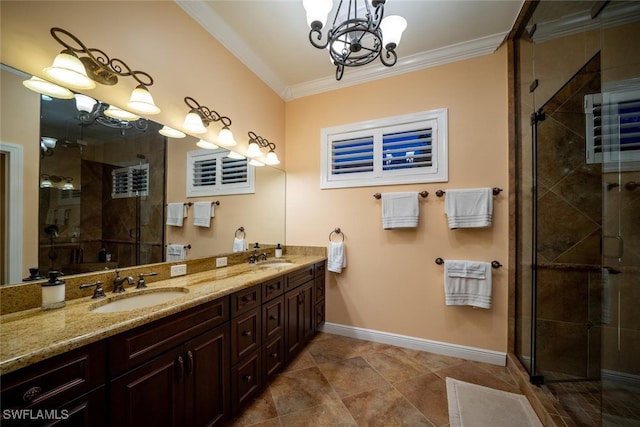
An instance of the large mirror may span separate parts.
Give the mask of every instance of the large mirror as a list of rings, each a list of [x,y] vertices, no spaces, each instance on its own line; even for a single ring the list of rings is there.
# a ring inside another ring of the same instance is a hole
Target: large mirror
[[[104,114],[105,105],[98,101],[89,114],[79,111],[75,99],[66,100],[45,98],[34,104],[40,106],[40,114],[23,114],[25,118],[37,116],[39,120],[3,123],[3,127],[34,127],[42,138],[40,151],[25,150],[24,162],[31,165],[39,194],[37,215],[24,215],[24,230],[37,229],[37,240],[28,237],[23,240],[24,253],[38,255],[23,261],[19,277],[5,273],[2,283],[18,283],[34,275],[29,269],[37,267],[41,276],[51,269],[59,269],[66,274],[84,273],[111,268],[147,264],[165,261],[167,244],[179,244],[187,247],[186,258],[191,259],[232,252],[237,229],[242,228],[248,247],[257,241],[262,246],[285,242],[284,206],[285,172],[273,167],[255,167],[255,191],[249,194],[210,196],[190,198],[186,193],[187,152],[198,150],[196,138],[172,139],[159,135],[160,124],[145,119],[122,122],[110,118]],[[209,201],[214,203],[214,213],[209,227],[197,227],[192,223],[189,208],[182,227],[166,226],[166,203]],[[3,77],[8,71],[19,75],[11,90],[3,90],[1,94],[3,104],[19,108],[24,104],[15,98],[40,96],[21,86],[22,79],[30,77],[3,66]],[[9,229],[11,219],[8,214],[3,220]],[[37,145],[38,141],[32,137],[25,143]],[[4,251],[2,264],[7,265]]]

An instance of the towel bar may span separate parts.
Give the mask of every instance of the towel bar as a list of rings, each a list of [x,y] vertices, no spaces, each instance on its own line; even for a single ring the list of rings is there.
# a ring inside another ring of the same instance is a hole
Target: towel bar
[[[503,191],[502,189],[497,187],[493,187],[492,190],[492,192],[494,196],[497,195],[502,191]],[[436,192],[436,196],[439,197],[443,197],[446,192],[447,191],[441,190],[437,190]]]
[[[429,193],[426,191],[422,191],[418,193],[420,194],[419,195],[424,198],[428,197]],[[376,199],[381,199],[382,196],[381,193],[376,193],[372,196]]]
[[[502,265],[499,261],[495,260],[494,259],[491,263],[492,268],[496,269],[502,267]],[[441,258],[439,257],[435,259],[435,263],[439,265],[443,265],[444,264],[444,260]]]
[[[345,237],[344,233],[343,233],[339,227],[337,227],[332,231],[330,232],[329,237],[329,241],[332,241],[332,236],[333,234],[337,234],[342,236],[342,241],[344,241]]]

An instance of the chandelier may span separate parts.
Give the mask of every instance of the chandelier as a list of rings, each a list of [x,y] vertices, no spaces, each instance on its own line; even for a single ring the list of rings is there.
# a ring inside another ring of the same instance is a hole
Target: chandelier
[[[396,15],[387,17],[383,19],[385,0],[340,0],[338,7],[334,16],[332,26],[327,32],[326,40],[322,42],[323,35],[321,31],[325,25],[329,14],[333,6],[333,0],[303,0],[303,5],[307,14],[307,22],[310,27],[309,38],[311,44],[318,49],[328,48],[331,61],[336,67],[336,80],[340,80],[344,72],[344,67],[353,67],[365,65],[379,57],[384,66],[392,67],[397,61],[397,55],[395,51],[400,41],[402,33],[406,28],[407,24],[403,17]]]

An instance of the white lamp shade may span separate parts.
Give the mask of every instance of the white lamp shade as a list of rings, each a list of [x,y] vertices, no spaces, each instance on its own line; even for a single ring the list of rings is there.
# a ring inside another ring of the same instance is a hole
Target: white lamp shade
[[[165,125],[165,126],[158,131],[161,135],[168,137],[175,138],[185,138],[186,134],[182,132]]]
[[[246,158],[246,157],[240,154],[233,151],[230,151],[227,157],[233,159],[242,160]]]
[[[211,150],[219,148],[218,146],[208,141],[201,139],[195,144],[199,147],[205,149],[211,149]]]
[[[40,186],[42,188],[49,188],[53,187],[53,185],[49,178],[46,178],[41,181]]]
[[[56,145],[57,139],[55,138],[43,136],[42,138],[41,136],[41,144],[46,148],[50,148],[52,149],[56,147]]]
[[[248,146],[247,151],[246,153],[247,157],[254,158],[262,156],[262,153],[259,146],[256,142],[250,142]]]
[[[384,18],[380,24],[380,30],[382,31],[383,39],[383,45],[386,49],[390,44],[394,48],[398,46],[400,42],[403,31],[407,28],[407,24],[406,20],[402,17],[398,15],[393,15]]]
[[[201,134],[206,133],[207,130],[203,123],[201,116],[196,112],[189,112],[186,116],[183,125],[184,128],[189,131],[197,134]]]
[[[220,132],[217,138],[217,142],[221,145],[226,146],[235,146],[237,143],[234,138],[232,133],[229,128],[225,126]]]
[[[65,99],[72,99],[74,96],[73,92],[68,89],[63,87],[47,81],[35,76],[33,76],[28,80],[23,81],[23,85],[29,89],[35,92],[42,94],[47,95],[54,98]]]
[[[64,52],[57,55],[51,67],[46,68],[44,71],[46,75],[59,84],[72,88],[82,90],[92,89],[96,87],[95,82],[88,77],[84,66],[80,60],[75,56]]]
[[[147,89],[144,85],[138,85],[132,92],[128,105],[129,109],[142,114],[156,114],[160,113],[160,109],[155,104],[151,95]]]
[[[89,113],[92,112],[95,105],[97,101],[90,97],[82,94],[75,94],[76,108],[77,106],[78,111],[85,112]]]
[[[111,105],[104,111],[104,115],[116,119],[126,121],[134,121],[139,119],[140,117],[134,114],[127,111],[121,109],[112,105]]]
[[[303,7],[305,8],[308,26],[312,28],[312,23],[316,21],[321,23],[321,28],[325,26],[328,15],[332,8],[333,4],[333,0],[303,0]]]
[[[264,166],[264,163],[261,162],[255,159],[253,159],[249,161],[249,164],[253,166],[260,167]]]
[[[70,190],[74,189],[74,185],[69,181],[68,181],[62,186],[62,190]]]
[[[278,160],[277,154],[273,151],[271,151],[266,155],[265,159],[265,163],[268,165],[275,165],[280,163],[279,158]]]

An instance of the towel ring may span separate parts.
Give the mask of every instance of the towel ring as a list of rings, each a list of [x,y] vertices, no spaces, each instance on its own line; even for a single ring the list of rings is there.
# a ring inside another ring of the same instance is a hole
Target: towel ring
[[[491,261],[491,267],[495,269],[502,267],[502,265],[499,261],[495,260]],[[439,257],[435,259],[435,263],[439,265],[443,265],[444,264],[444,260],[441,258]]]
[[[329,240],[331,243],[332,239],[332,235],[334,234],[337,234],[342,236],[342,240],[344,243],[345,236],[344,234],[338,226],[337,228],[330,232],[329,236]]]
[[[238,233],[242,233],[242,235],[243,239],[246,235],[245,232],[244,227],[240,226],[235,232],[234,236],[237,237],[238,237]]]

